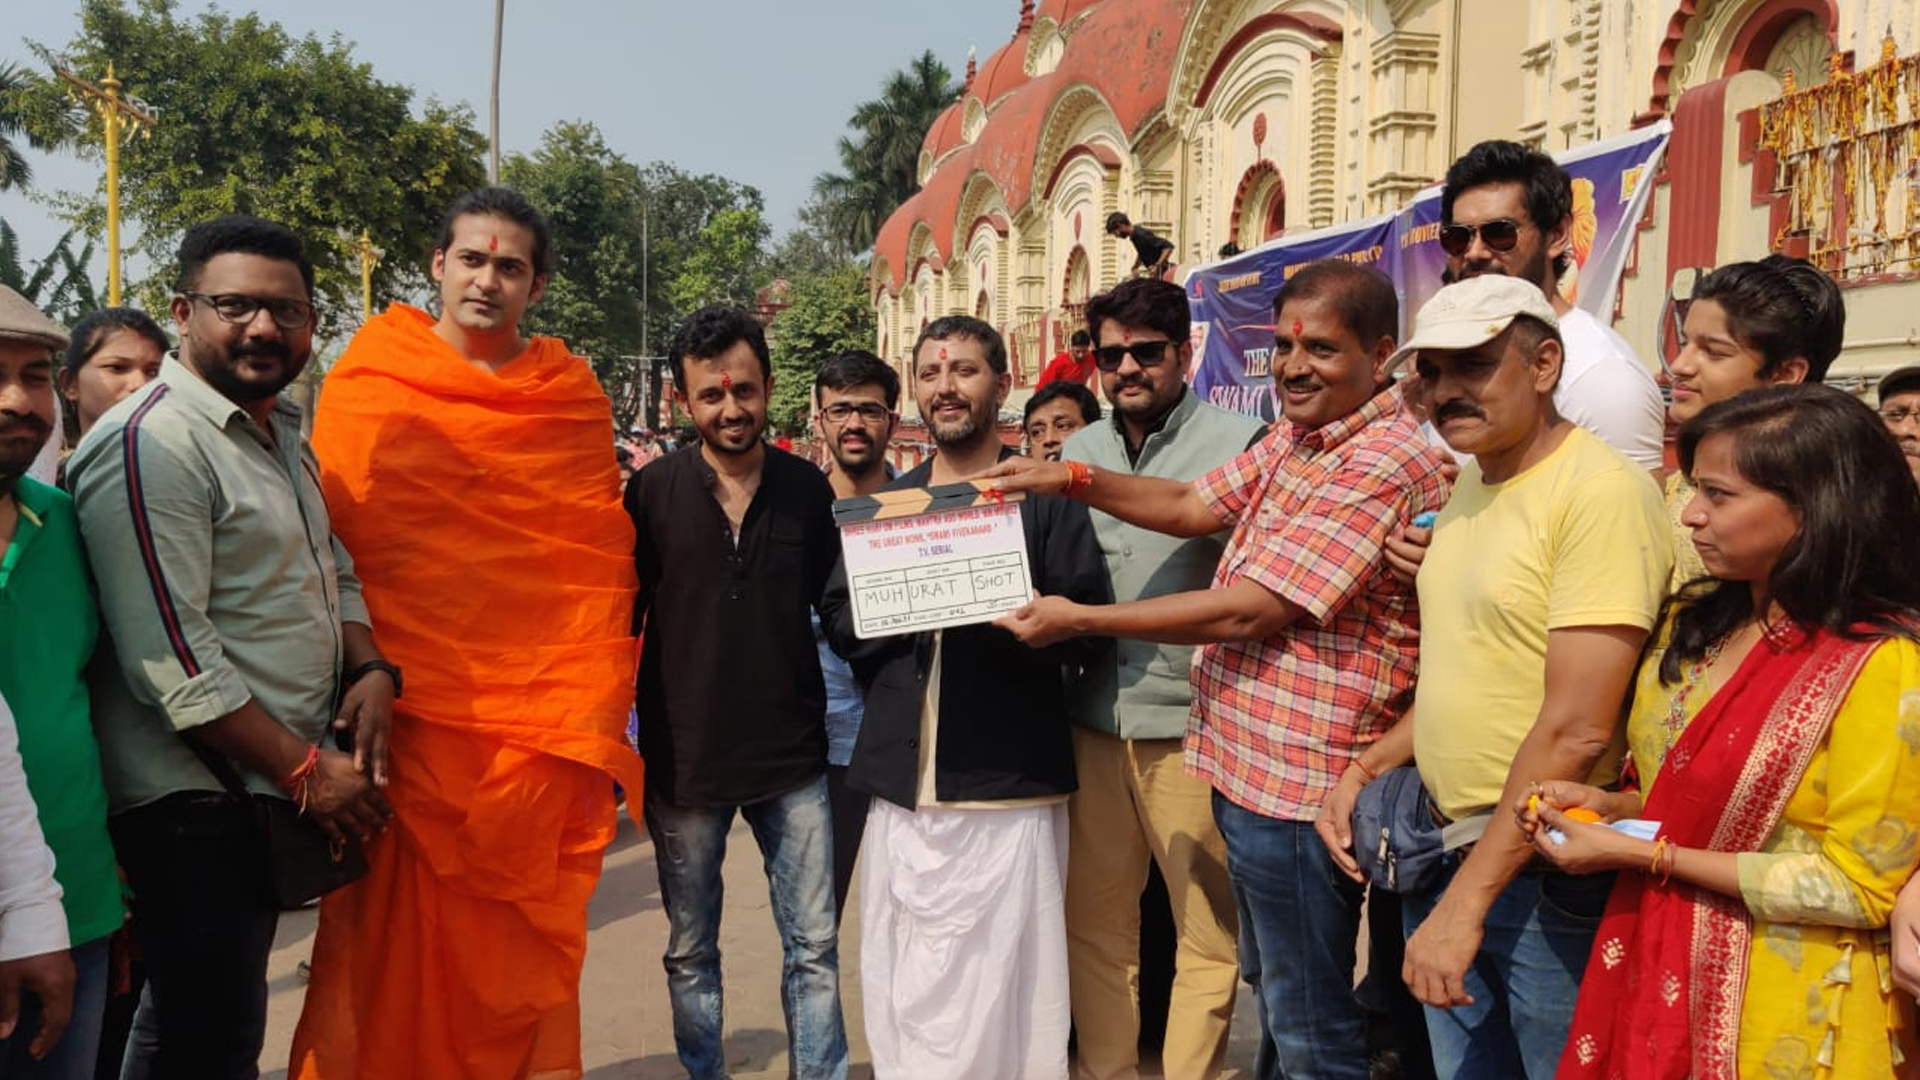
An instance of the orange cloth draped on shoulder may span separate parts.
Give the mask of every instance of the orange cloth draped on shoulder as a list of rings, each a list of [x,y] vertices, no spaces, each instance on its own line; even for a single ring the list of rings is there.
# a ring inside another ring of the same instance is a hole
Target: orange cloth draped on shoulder
[[[380,647],[406,674],[391,733],[390,830],[370,847],[366,879],[325,899],[312,958],[312,979],[293,1044],[290,1075],[301,1080],[428,1078],[571,1080],[581,1076],[579,985],[587,938],[587,908],[616,828],[614,779],[639,803],[642,765],[623,737],[633,697],[633,530],[619,500],[609,403],[588,366],[556,339],[542,339],[493,373],[469,364],[434,333],[427,313],[396,305],[361,329],[326,379],[312,436],[335,529],[354,559]]]

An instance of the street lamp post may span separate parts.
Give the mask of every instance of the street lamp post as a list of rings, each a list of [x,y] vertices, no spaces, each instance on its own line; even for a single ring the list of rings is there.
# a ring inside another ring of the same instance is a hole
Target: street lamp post
[[[122,95],[123,84],[118,80],[110,62],[105,76],[97,85],[73,73],[65,59],[45,48],[36,48],[57,76],[68,84],[69,98],[88,107],[101,118],[105,137],[106,221],[108,256],[108,302],[110,306],[119,306],[122,294],[121,249],[119,234],[119,150],[122,135],[149,135],[157,120],[154,109],[139,99]]]
[[[370,320],[373,314],[372,285],[372,272],[381,260],[383,252],[374,246],[367,231],[363,229],[362,233],[356,244],[356,248],[360,263],[363,307],[363,321]]]

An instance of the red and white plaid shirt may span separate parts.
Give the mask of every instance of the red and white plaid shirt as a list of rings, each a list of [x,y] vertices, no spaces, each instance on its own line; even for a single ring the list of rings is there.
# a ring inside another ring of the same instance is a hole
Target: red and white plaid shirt
[[[1384,558],[1384,542],[1399,524],[1443,505],[1448,493],[1441,452],[1433,448],[1391,388],[1351,414],[1314,430],[1281,423],[1260,443],[1196,482],[1197,491],[1223,523],[1236,525],[1214,578],[1214,588],[1249,579],[1307,612],[1269,640],[1206,644],[1195,657],[1193,706],[1184,750],[1186,767],[1239,807],[1282,820],[1311,821],[1350,759],[1387,729],[1402,710],[1417,669],[1418,617],[1414,590],[1393,577]]]

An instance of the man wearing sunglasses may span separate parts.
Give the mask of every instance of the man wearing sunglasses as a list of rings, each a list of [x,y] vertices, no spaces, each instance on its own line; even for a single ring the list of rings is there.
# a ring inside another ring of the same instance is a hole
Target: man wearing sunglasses
[[[1618,333],[1586,311],[1572,305],[1559,287],[1563,278],[1580,270],[1573,258],[1573,199],[1570,176],[1546,154],[1512,141],[1491,140],[1475,145],[1449,168],[1441,196],[1440,243],[1447,256],[1447,281],[1459,281],[1486,274],[1509,275],[1538,284],[1558,314],[1567,354],[1554,405],[1562,415],[1595,434],[1630,460],[1651,471],[1662,467],[1664,407],[1652,375]]]
[[[1445,501],[1444,456],[1419,436],[1417,421],[1383,380],[1398,324],[1398,302],[1391,282],[1375,271],[1336,259],[1299,268],[1278,293],[1272,375],[1284,415],[1256,445],[1193,481],[1137,475],[1130,470],[1079,464],[1004,463],[988,473],[1005,490],[1066,492],[1107,515],[1174,537],[1205,537],[1233,529],[1209,584],[1099,607],[1044,596],[997,623],[1033,646],[1080,634],[1110,635],[1124,654],[1143,646],[1127,639],[1202,646],[1190,672],[1192,705],[1185,729],[1184,765],[1206,783],[1239,916],[1239,967],[1257,994],[1263,1033],[1254,1075],[1363,1080],[1369,1074],[1364,1013],[1351,991],[1363,892],[1350,853],[1321,844],[1314,820],[1338,786],[1378,770],[1363,760],[1397,719],[1416,670],[1418,625],[1412,588],[1391,576],[1382,546],[1396,527]],[[1115,372],[1131,375],[1143,352],[1176,358],[1185,350],[1143,336]],[[1098,440],[1086,434],[1069,442],[1069,459]],[[1124,416],[1130,393],[1121,384],[1114,402]]]
[[[1238,978],[1233,891],[1219,871],[1227,855],[1211,809],[1211,787],[1182,768],[1182,742],[1191,703],[1191,646],[1121,639],[1070,687],[1068,702],[1080,788],[1069,802],[1070,854],[1066,891],[1070,980],[1081,1076],[1090,1080],[1128,1080],[1137,1075],[1141,924],[1139,899],[1153,861],[1166,882],[1176,938],[1174,986],[1167,1012],[1161,1065],[1168,1078],[1196,1078],[1216,1074],[1224,1053]],[[1259,419],[1206,404],[1188,390],[1183,379],[1190,353],[1190,308],[1184,290],[1169,282],[1135,279],[1091,299],[1085,313],[1099,348],[1092,357],[1112,413],[1069,437],[1059,458],[1124,473],[1188,484],[1240,454],[1261,431]],[[1091,516],[1118,602],[1207,588],[1228,535],[1224,528],[1200,537],[1170,537],[1095,509]]]

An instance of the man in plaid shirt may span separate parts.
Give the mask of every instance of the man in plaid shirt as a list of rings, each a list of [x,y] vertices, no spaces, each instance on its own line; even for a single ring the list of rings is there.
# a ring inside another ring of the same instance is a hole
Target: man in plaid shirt
[[[1241,456],[1191,484],[1070,465],[1008,461],[989,472],[1003,490],[1066,491],[1091,506],[1142,527],[1189,537],[1234,528],[1211,588],[1098,608],[1044,596],[999,622],[1031,645],[1091,634],[1200,645],[1186,746],[1187,768],[1210,783],[1240,917],[1241,968],[1257,992],[1264,1032],[1256,1074],[1361,1080],[1368,1072],[1363,1013],[1351,991],[1363,891],[1345,855],[1340,863],[1315,834],[1314,817],[1343,771],[1369,771],[1359,757],[1393,722],[1416,673],[1418,621],[1413,591],[1390,574],[1382,548],[1388,536],[1423,511],[1439,509],[1448,495],[1441,454],[1429,446],[1383,374],[1396,345],[1397,301],[1391,284],[1375,271],[1328,259],[1296,271],[1276,298],[1275,389],[1285,420]]]

